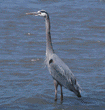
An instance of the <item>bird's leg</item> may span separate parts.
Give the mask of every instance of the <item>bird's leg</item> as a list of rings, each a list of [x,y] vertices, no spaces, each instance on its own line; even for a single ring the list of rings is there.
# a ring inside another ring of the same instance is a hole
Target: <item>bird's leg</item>
[[[54,81],[55,91],[55,101],[57,101],[57,91],[58,83],[55,79]]]
[[[63,101],[63,95],[62,86],[60,84],[61,92],[61,101]]]

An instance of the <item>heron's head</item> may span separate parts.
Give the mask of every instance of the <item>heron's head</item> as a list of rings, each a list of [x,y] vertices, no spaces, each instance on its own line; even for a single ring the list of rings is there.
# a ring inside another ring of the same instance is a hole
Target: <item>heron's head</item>
[[[47,17],[48,15],[48,14],[45,10],[41,10],[37,12],[34,12],[26,13],[26,15],[33,15],[38,16]]]

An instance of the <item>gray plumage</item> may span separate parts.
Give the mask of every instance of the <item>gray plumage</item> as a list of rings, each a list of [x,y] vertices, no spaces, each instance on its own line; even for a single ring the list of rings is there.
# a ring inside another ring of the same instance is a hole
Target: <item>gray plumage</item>
[[[47,12],[43,10],[37,12],[25,13],[28,15],[43,16],[45,18],[46,34],[46,64],[50,73],[54,80],[55,92],[55,100],[57,100],[57,88],[59,84],[61,88],[61,100],[63,100],[63,96],[62,87],[63,86],[69,90],[73,92],[79,97],[81,97],[80,91],[81,89],[77,82],[75,77],[69,68],[55,53],[53,49],[51,40],[50,27],[50,21],[49,16]]]

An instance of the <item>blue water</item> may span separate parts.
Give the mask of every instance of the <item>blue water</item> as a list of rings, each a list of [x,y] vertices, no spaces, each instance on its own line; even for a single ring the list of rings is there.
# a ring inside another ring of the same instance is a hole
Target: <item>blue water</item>
[[[44,0],[14,0],[16,1],[9,0],[7,1],[1,0],[0,5],[1,12],[0,21],[0,83],[0,109],[31,109],[60,110],[72,109],[79,110],[95,109],[105,110],[105,1],[103,0],[69,0],[64,1]],[[46,10],[50,14],[51,27],[51,32],[53,44],[54,49],[56,53],[70,68],[76,77],[79,83],[82,88],[82,98],[78,98],[71,92],[64,88],[63,89],[64,99],[62,103],[60,101],[60,88],[58,88],[58,100],[56,103],[54,100],[54,89],[53,80],[44,64],[45,56],[46,43],[45,32],[45,27],[44,18],[40,17],[30,16],[25,15],[26,12],[31,12],[40,10],[42,9]]]

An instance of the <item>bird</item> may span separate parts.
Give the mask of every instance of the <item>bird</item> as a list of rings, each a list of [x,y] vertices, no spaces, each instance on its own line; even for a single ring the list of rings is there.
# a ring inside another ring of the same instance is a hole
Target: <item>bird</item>
[[[48,12],[47,12],[44,10],[40,10],[36,12],[32,12],[26,13],[26,15],[30,15],[41,16],[45,18],[46,35],[46,59],[45,61],[49,71],[54,81],[55,93],[55,101],[57,101],[57,89],[60,84],[61,96],[61,101],[63,101],[63,93],[62,86],[71,91],[74,92],[77,97],[81,97],[81,88],[78,83],[74,75],[67,65],[55,54],[52,44],[50,29],[50,20]]]

